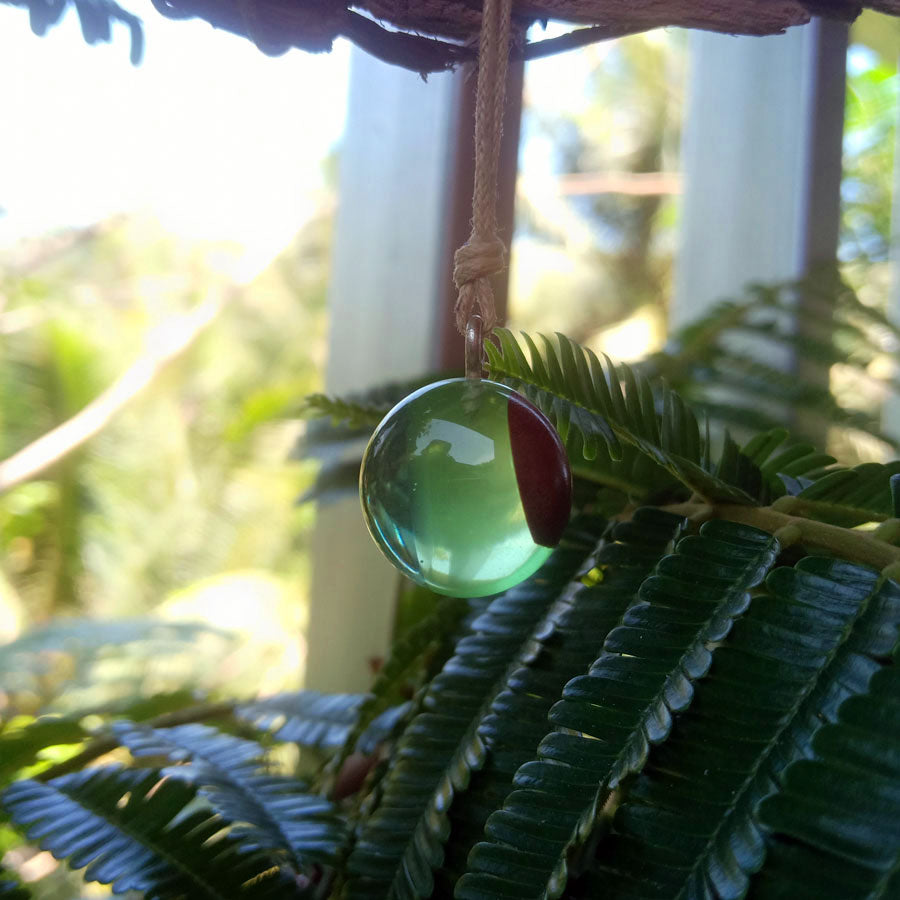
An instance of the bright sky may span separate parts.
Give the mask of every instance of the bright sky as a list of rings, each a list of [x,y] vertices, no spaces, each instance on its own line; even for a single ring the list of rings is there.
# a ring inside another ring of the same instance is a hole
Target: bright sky
[[[116,27],[112,45],[85,45],[74,10],[42,39],[31,34],[25,9],[0,5],[0,119],[4,129],[0,150],[0,244],[63,226],[86,224],[119,212],[146,212],[157,216],[168,231],[190,238],[224,238],[246,244],[249,258],[263,262],[287,243],[312,210],[322,181],[321,160],[343,133],[350,47],[339,41],[331,54],[311,55],[296,50],[273,60],[249,43],[197,21],[170,22],[155,11],[148,0],[131,0],[123,5],[144,18],[145,42],[144,62],[137,69],[129,64],[130,36],[125,26]]]

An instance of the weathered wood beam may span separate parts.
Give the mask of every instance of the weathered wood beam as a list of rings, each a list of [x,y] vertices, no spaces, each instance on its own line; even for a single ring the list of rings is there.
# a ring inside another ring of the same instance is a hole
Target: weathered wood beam
[[[327,51],[338,36],[348,38],[375,57],[425,74],[454,68],[474,57],[481,17],[481,3],[476,0],[358,0],[352,3],[342,0],[152,0],[158,11],[171,18],[203,18],[218,27],[251,39],[266,53],[281,54],[294,47],[313,52]],[[900,0],[674,0],[515,0],[513,11],[513,59],[528,59],[590,43],[659,27],[681,27],[744,35],[782,34],[789,27],[808,23],[813,15],[851,22],[865,7],[900,16]],[[525,35],[531,24],[550,19],[572,23],[575,27],[570,35],[526,44]]]

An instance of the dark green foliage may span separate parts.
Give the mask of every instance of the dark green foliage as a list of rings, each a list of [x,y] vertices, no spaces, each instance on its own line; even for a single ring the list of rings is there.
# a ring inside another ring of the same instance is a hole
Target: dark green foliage
[[[793,506],[809,517],[844,527],[852,527],[872,521],[882,521],[895,515],[891,481],[900,471],[900,460],[884,465],[877,463],[865,463],[851,469],[839,469],[803,487],[796,495],[798,503]]]
[[[761,581],[775,560],[779,545],[770,535],[751,529],[719,522],[705,525],[698,536],[683,538],[675,554],[662,560],[654,574],[642,583],[635,603],[624,612],[621,625],[608,633],[600,654],[585,674],[571,679],[562,690],[562,699],[551,708],[548,721],[557,727],[539,743],[535,759],[520,766],[513,780],[516,789],[488,820],[484,832],[493,842],[478,844],[469,859],[470,872],[460,880],[455,896],[469,900],[507,892],[506,882],[529,884],[529,896],[560,896],[568,878],[567,858],[591,837],[612,794],[629,775],[642,771],[652,744],[663,743],[670,735],[673,714],[683,713],[693,700],[693,682],[708,673],[714,647],[728,635],[734,617],[745,611],[750,601],[749,591]],[[546,795],[553,795],[553,811],[543,811],[541,834],[534,831],[535,812],[545,805]]]
[[[351,877],[347,893],[348,897],[429,897],[434,889],[433,870],[443,863],[443,846],[449,833],[448,810],[456,792],[466,789],[473,773],[482,767],[494,742],[483,721],[517,669],[538,651],[564,606],[562,592],[593,546],[584,540],[584,521],[567,531],[560,549],[528,580],[497,598],[472,624],[470,633],[457,644],[455,653],[427,689],[421,711],[398,741],[393,765],[383,785],[379,808],[363,823],[347,867]]]
[[[136,758],[160,757],[179,764],[163,770],[166,775],[197,786],[212,808],[227,822],[237,823],[244,849],[263,849],[283,858],[297,873],[302,872],[311,862],[328,862],[335,856],[344,839],[344,829],[327,799],[309,795],[295,779],[268,773],[264,764],[264,749],[255,742],[219,733],[205,725],[191,724],[160,730],[122,721],[113,727],[118,739]]]
[[[497,330],[501,349],[487,342],[491,376],[523,391],[553,418],[563,434],[576,474],[621,490],[639,503],[675,496],[679,489],[703,487],[711,496],[747,502],[733,487],[764,503],[785,493],[798,493],[834,459],[822,454],[818,466],[794,457],[792,474],[769,467],[761,488],[758,475],[736,451],[745,439],[761,440],[762,433],[788,435],[783,426],[792,409],[803,409],[803,420],[791,422],[795,433],[818,444],[826,426],[841,426],[849,436],[858,431],[892,444],[892,439],[881,432],[881,396],[898,393],[898,380],[871,375],[872,362],[890,361],[900,330],[878,309],[866,304],[832,271],[823,271],[807,281],[770,286],[751,285],[742,300],[723,302],[702,319],[673,336],[666,348],[634,367],[608,368],[567,340],[554,341],[523,335],[528,358],[504,330]],[[356,489],[361,446],[355,452],[349,443],[351,436],[362,441],[393,404],[404,396],[390,387],[341,401],[317,394],[308,408],[309,414],[332,417],[333,423],[314,423],[301,451],[324,460],[320,480],[304,499],[327,497]],[[872,388],[857,396],[861,408],[842,407],[829,390],[824,375],[817,384],[797,375],[796,360],[815,358],[823,371],[838,363]],[[802,294],[829,326],[801,335],[792,327],[794,306]],[[723,458],[715,461],[706,434],[708,426],[719,443],[726,429],[739,437],[738,445],[724,439]],[[596,402],[607,397],[600,383],[605,367],[611,405]],[[684,451],[702,473],[672,457]],[[558,397],[550,396],[563,379],[570,389]],[[629,443],[628,435],[614,429],[616,423],[642,442]],[[659,449],[670,451],[668,461],[659,459]],[[716,475],[724,487],[707,479]]]
[[[900,839],[897,826],[898,686],[893,655],[900,652],[900,589],[895,582],[843,560],[809,557],[774,569],[779,541],[760,530],[722,521],[707,522],[695,535],[686,519],[648,507],[606,527],[592,519],[576,518],[562,547],[530,582],[497,598],[467,625],[453,655],[414,703],[411,721],[401,705],[382,737],[393,744],[385,777],[370,781],[358,805],[345,897],[542,897],[679,898],[804,897],[845,899],[894,896]],[[198,850],[191,838],[221,833],[222,859],[244,889],[221,896],[296,896],[296,874],[314,882],[340,863],[348,838],[332,804],[292,778],[266,772],[263,746],[195,724],[165,729],[120,722],[112,730],[133,755],[171,763],[163,771],[100,769],[48,782],[16,782],[3,799],[10,814],[47,848],[93,877],[148,889],[147,897],[175,897],[192,878],[191,897],[220,896],[204,870],[210,846]],[[391,694],[395,678],[415,669],[419,651],[460,627],[460,610],[450,606],[411,630],[372,697],[337,696],[329,714],[334,720],[358,713],[354,727],[341,724],[345,754]],[[273,699],[270,710],[291,710],[302,733],[304,710],[315,732],[328,705],[322,696],[303,692]],[[81,853],[60,825],[95,837]],[[174,834],[183,852],[162,866],[158,861]],[[251,885],[254,869],[269,876]]]
[[[823,882],[843,886],[848,895],[886,898],[900,895],[900,671],[895,667],[877,670],[864,690],[849,698],[816,734],[812,742],[813,758],[797,760],[782,773],[782,790],[763,801],[759,809],[760,822],[771,831],[769,868],[754,887],[753,897],[815,897]],[[896,626],[900,597],[894,589],[891,599]]]
[[[605,367],[591,350],[580,347],[561,334],[556,345],[541,335],[542,350],[528,334],[522,336],[530,354],[530,361],[508,330],[496,329],[499,347],[486,343],[491,377],[522,391],[553,421],[565,441],[573,431],[579,435],[583,457],[594,465],[582,473],[610,486],[620,486],[621,476],[614,463],[625,460],[631,470],[635,451],[669,475],[670,488],[678,485],[708,500],[747,504],[764,503],[786,492],[779,476],[783,471],[794,479],[817,477],[834,459],[803,445],[780,449],[788,433],[779,429],[762,434],[744,453],[726,433],[721,451],[714,459],[707,430],[702,431],[697,418],[676,393],[664,387],[654,389],[645,377],[626,365],[616,368],[607,358]],[[626,447],[631,449],[631,457],[625,456]],[[605,444],[606,454],[599,454]]]
[[[12,785],[4,795],[4,803],[15,821],[25,827],[29,837],[76,869],[86,867],[85,880],[112,884],[115,891],[138,890],[153,900],[165,900],[188,897],[198,900],[232,900],[237,897],[267,898],[299,896],[281,876],[265,877],[271,866],[263,854],[244,852],[240,842],[222,833],[226,822],[204,806],[189,806],[195,798],[195,787],[177,779],[164,779],[159,771],[108,767],[65,776],[44,784],[27,780]]]
[[[557,345],[543,337],[543,352],[527,334],[522,337],[530,352],[530,363],[510,333],[498,328],[499,349],[487,343],[491,376],[521,390],[552,419],[566,440],[576,474],[623,491],[636,499],[677,497],[679,487],[714,502],[769,503],[787,495],[797,499],[781,507],[788,512],[800,511],[807,517],[847,527],[888,518],[894,511],[889,479],[900,471],[900,463],[866,463],[849,470],[834,465],[834,458],[808,444],[791,442],[785,428],[774,428],[754,436],[740,449],[725,431],[720,451],[714,456],[708,431],[701,438],[699,421],[676,393],[664,387],[655,389],[644,376],[626,366],[602,365],[596,356],[559,334]]]
[[[297,743],[306,746],[326,749],[340,746],[345,741],[350,730],[358,720],[360,708],[367,699],[365,695],[345,694],[326,695],[311,690],[278,695],[236,707],[236,715],[257,729],[271,732],[277,740]]]
[[[651,757],[616,816],[612,834],[597,850],[590,881],[612,897],[631,897],[637,880],[645,897],[742,897],[766,856],[765,824],[757,814],[758,802],[782,789],[786,765],[803,756],[823,723],[834,720],[842,700],[865,691],[869,680],[887,660],[900,626],[900,593],[895,584],[880,582],[875,573],[832,560],[808,557],[794,569],[779,568],[768,577],[766,594],[756,599],[727,641],[716,651],[709,680],[699,685],[693,706],[679,721],[670,740]]]
[[[397,723],[412,713],[414,708],[408,697],[439,671],[452,651],[458,625],[465,615],[471,611],[474,604],[454,598],[440,598],[434,612],[409,628],[403,636],[393,644],[390,655],[376,677],[371,693],[360,707],[357,719],[352,730],[348,731],[342,750],[336,758],[334,768],[338,768],[350,753],[357,750],[371,754],[377,745]]]
[[[294,456],[317,459],[321,464],[315,485],[300,498],[300,502],[312,499],[322,502],[327,502],[350,491],[358,490],[360,461],[365,444],[375,427],[389,410],[411,392],[443,377],[453,377],[456,373],[434,374],[425,378],[379,386],[363,394],[336,399],[323,394],[307,396],[302,414],[311,420],[294,451]]]
[[[22,725],[16,722],[6,728],[0,727],[0,787],[5,786],[19,770],[37,765],[47,769],[51,764],[40,759],[41,753],[51,747],[58,749],[65,747],[74,754],[90,741],[93,735],[80,721],[80,716],[43,715]],[[185,690],[171,693],[161,693],[121,707],[114,705],[103,712],[122,716],[138,722],[154,718],[161,722],[176,711],[181,711],[188,707],[196,707],[196,698],[191,691]]]
[[[377,398],[369,397],[366,402],[349,399],[333,398],[323,394],[313,394],[306,398],[306,414],[310,416],[319,416],[326,415],[331,417],[333,424],[341,423],[348,431],[363,434],[370,432],[390,409],[392,404],[386,403],[379,403]],[[314,431],[305,441],[306,448],[324,443],[323,436]],[[406,395],[401,394],[397,398],[397,402]],[[325,434],[331,436],[326,430]]]
[[[636,511],[633,522],[610,524],[590,561],[592,575],[585,584],[574,580],[563,597],[552,623],[552,632],[545,637],[539,654],[512,674],[504,691],[496,698],[481,730],[492,738],[492,750],[481,770],[474,775],[468,791],[456,798],[450,814],[454,837],[439,877],[449,893],[453,883],[466,869],[466,859],[473,845],[481,839],[487,817],[513,789],[513,778],[518,767],[532,758],[533,750],[548,731],[547,715],[572,673],[585,670],[595,658],[609,632],[619,623],[626,609],[635,601],[638,589],[658,559],[685,523],[681,517],[650,508]]]

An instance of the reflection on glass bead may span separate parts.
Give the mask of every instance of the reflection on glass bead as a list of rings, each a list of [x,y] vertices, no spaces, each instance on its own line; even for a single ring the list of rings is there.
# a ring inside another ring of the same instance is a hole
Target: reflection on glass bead
[[[484,380],[453,379],[432,384],[410,395],[387,415],[375,432],[364,454],[360,483],[363,510],[370,533],[390,561],[413,580],[443,594],[464,597],[485,596],[505,590],[533,574],[551,553],[568,521],[571,503],[571,475],[564,447],[552,425],[533,405],[507,386]]]

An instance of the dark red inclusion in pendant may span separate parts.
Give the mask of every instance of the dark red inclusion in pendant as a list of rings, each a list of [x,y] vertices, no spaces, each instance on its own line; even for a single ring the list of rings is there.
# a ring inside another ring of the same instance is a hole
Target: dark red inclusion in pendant
[[[539,545],[553,547],[557,545],[570,517],[572,497],[572,477],[565,448],[558,434],[548,419],[534,406],[521,396],[511,395],[508,400],[508,422],[514,467],[519,491],[527,523],[533,539]]]

